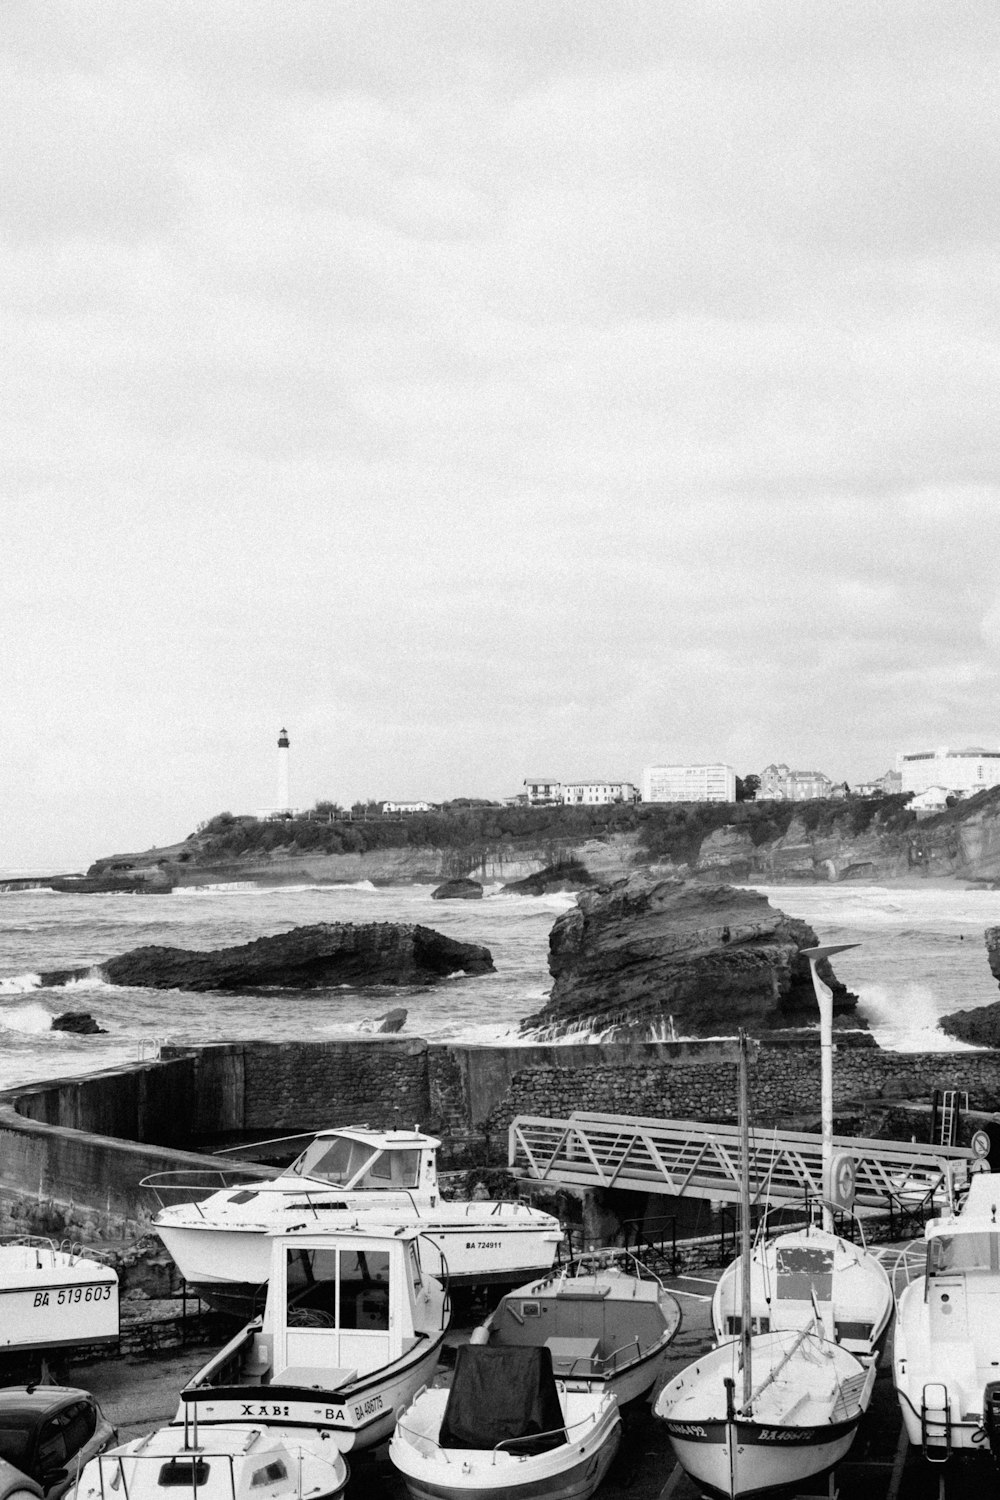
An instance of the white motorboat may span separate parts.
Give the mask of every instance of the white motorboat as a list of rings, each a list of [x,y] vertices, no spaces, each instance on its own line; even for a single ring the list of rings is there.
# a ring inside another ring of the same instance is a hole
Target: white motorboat
[[[210,1439],[210,1427],[249,1423],[298,1434],[307,1429],[331,1435],[342,1452],[371,1446],[389,1436],[396,1414],[431,1377],[438,1360],[448,1320],[447,1296],[439,1281],[424,1271],[421,1238],[414,1229],[317,1230],[306,1227],[270,1238],[271,1261],[265,1309],[205,1365],[182,1391],[175,1424],[194,1424]]]
[[[930,1221],[925,1227],[926,1257],[924,1272],[908,1283],[897,1299],[892,1372],[909,1442],[921,1445],[930,1461],[944,1461],[953,1450],[983,1452],[987,1444],[995,1459],[1000,1456],[1000,1173],[973,1173],[962,1210]]]
[[[436,1158],[440,1141],[419,1131],[377,1131],[359,1127],[320,1132],[289,1168],[273,1179],[248,1178],[246,1174],[170,1172],[147,1177],[142,1185],[155,1193],[160,1206],[153,1225],[186,1281],[219,1307],[250,1309],[269,1271],[268,1232],[299,1224],[342,1228],[357,1224],[417,1225],[423,1233],[426,1270],[446,1276],[450,1288],[488,1284],[515,1285],[552,1267],[563,1238],[559,1219],[523,1203],[496,1200],[450,1201],[441,1198]]]
[[[80,1247],[59,1246],[47,1239],[29,1236],[0,1243],[0,1352],[41,1351],[114,1342],[119,1339],[119,1281],[114,1267]]]
[[[348,1481],[348,1467],[334,1440],[322,1435],[281,1435],[261,1426],[243,1424],[230,1427],[214,1427],[205,1442],[193,1427],[168,1426],[110,1450],[88,1463],[79,1476],[72,1500],[104,1500],[118,1492],[127,1500],[158,1500],[164,1489],[179,1489],[186,1495],[197,1495],[202,1500],[338,1500]]]
[[[810,1308],[809,1320],[800,1329],[752,1333],[747,1038],[741,1033],[739,1106],[740,1135],[741,1257],[739,1335],[718,1346],[666,1384],[654,1403],[654,1414],[663,1420],[679,1463],[707,1495],[728,1500],[761,1495],[818,1478],[832,1470],[848,1452],[861,1418],[870,1402],[876,1376],[875,1360],[864,1363],[844,1347],[826,1338],[819,1308]]]
[[[389,1456],[415,1500],[587,1500],[602,1481],[620,1446],[621,1419],[616,1398],[610,1392],[574,1391],[554,1379],[551,1355],[546,1348],[499,1348],[469,1345],[459,1348],[451,1387],[421,1391],[408,1409],[400,1415],[389,1446]]]
[[[547,1347],[551,1353],[555,1376],[568,1391],[612,1392],[621,1406],[645,1394],[654,1385],[668,1358],[668,1348],[681,1324],[681,1307],[656,1276],[625,1250],[604,1250],[580,1256],[557,1271],[506,1294],[486,1322],[472,1334],[473,1341],[495,1347]]]
[[[799,1330],[816,1315],[826,1339],[840,1344],[863,1361],[879,1360],[895,1307],[892,1286],[882,1263],[861,1242],[860,1246],[816,1225],[811,1224],[766,1238],[760,1235],[752,1251],[750,1267],[750,1303],[752,1332]],[[741,1328],[741,1287],[742,1263],[739,1257],[727,1267],[718,1281],[712,1304],[712,1320],[717,1339],[723,1341],[739,1335]]]

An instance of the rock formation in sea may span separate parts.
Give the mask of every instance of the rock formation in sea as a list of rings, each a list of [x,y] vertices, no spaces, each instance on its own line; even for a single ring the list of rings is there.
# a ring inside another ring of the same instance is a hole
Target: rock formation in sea
[[[446,881],[432,891],[431,898],[437,900],[458,900],[479,899],[483,898],[483,887],[480,882],[470,879],[458,877]]]
[[[939,1018],[939,1026],[945,1033],[965,1042],[978,1046],[994,1048],[1000,1047],[1000,1001],[987,1005],[948,1013]],[[990,927],[985,930],[984,936],[989,966],[994,977],[1000,984],[1000,927]]]
[[[310,990],[345,985],[354,986],[431,984],[455,973],[478,974],[495,970],[491,954],[485,946],[456,941],[424,926],[388,923],[338,924],[305,926],[237,946],[205,952],[158,946],[140,947],[97,965],[96,973],[107,983],[138,988],[170,988],[199,991],[226,991],[271,988]],[[60,983],[93,971],[66,970],[41,976],[44,984]]]
[[[594,885],[594,878],[582,862],[571,858],[545,868],[523,878],[508,882],[503,887],[503,894],[516,894],[536,896],[560,892],[578,891]]]
[[[580,894],[575,907],[557,918],[550,935],[549,968],[555,982],[545,1007],[521,1024],[529,1032],[555,1036],[580,1029],[624,1037],[672,1033],[681,1036],[732,1035],[741,1025],[753,1032],[818,1025],[818,1011],[807,962],[799,951],[819,942],[809,925],[772,907],[766,897],[753,890],[656,878],[645,872]],[[820,971],[833,991],[835,1019],[849,1017],[854,1028],[865,1024],[853,1015],[857,1002],[824,961]]]
[[[53,1018],[50,1029],[83,1035],[107,1034],[106,1029],[101,1027],[89,1013],[81,1012],[67,1012]]]

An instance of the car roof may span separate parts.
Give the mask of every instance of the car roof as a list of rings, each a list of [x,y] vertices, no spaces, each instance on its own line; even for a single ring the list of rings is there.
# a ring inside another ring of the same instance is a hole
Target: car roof
[[[0,1388],[0,1420],[6,1412],[46,1413],[82,1399],[92,1400],[90,1393],[80,1388],[59,1387],[48,1385]]]

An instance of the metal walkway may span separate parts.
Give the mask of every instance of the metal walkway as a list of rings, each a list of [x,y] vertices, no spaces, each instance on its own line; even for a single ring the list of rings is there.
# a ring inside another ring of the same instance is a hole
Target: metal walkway
[[[737,1126],[580,1112],[563,1119],[518,1115],[509,1128],[509,1167],[527,1177],[560,1185],[618,1188],[731,1202],[739,1200],[739,1134]],[[888,1201],[926,1196],[944,1182],[948,1163],[970,1163],[973,1153],[965,1148],[834,1136],[834,1161],[842,1153],[854,1161],[856,1204],[884,1208]],[[756,1130],[753,1134],[750,1167],[751,1193],[775,1204],[801,1202],[805,1196],[822,1197],[821,1136],[804,1132]]]

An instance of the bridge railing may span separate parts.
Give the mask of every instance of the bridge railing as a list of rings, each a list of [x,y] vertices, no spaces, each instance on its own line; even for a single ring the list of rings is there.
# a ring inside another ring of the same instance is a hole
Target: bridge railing
[[[625,1188],[733,1202],[739,1198],[740,1158],[739,1133],[735,1126],[691,1121],[608,1115],[580,1112],[561,1119],[525,1115],[516,1117],[509,1128],[509,1166],[525,1176],[558,1184]],[[950,1170],[965,1168],[973,1153],[964,1148],[850,1137],[834,1137],[834,1155],[850,1156],[854,1163],[856,1203],[879,1208],[916,1179],[931,1193],[943,1189]],[[795,1131],[757,1130],[752,1134],[749,1167],[751,1193],[772,1203],[802,1201],[807,1196],[823,1196],[821,1136]]]

